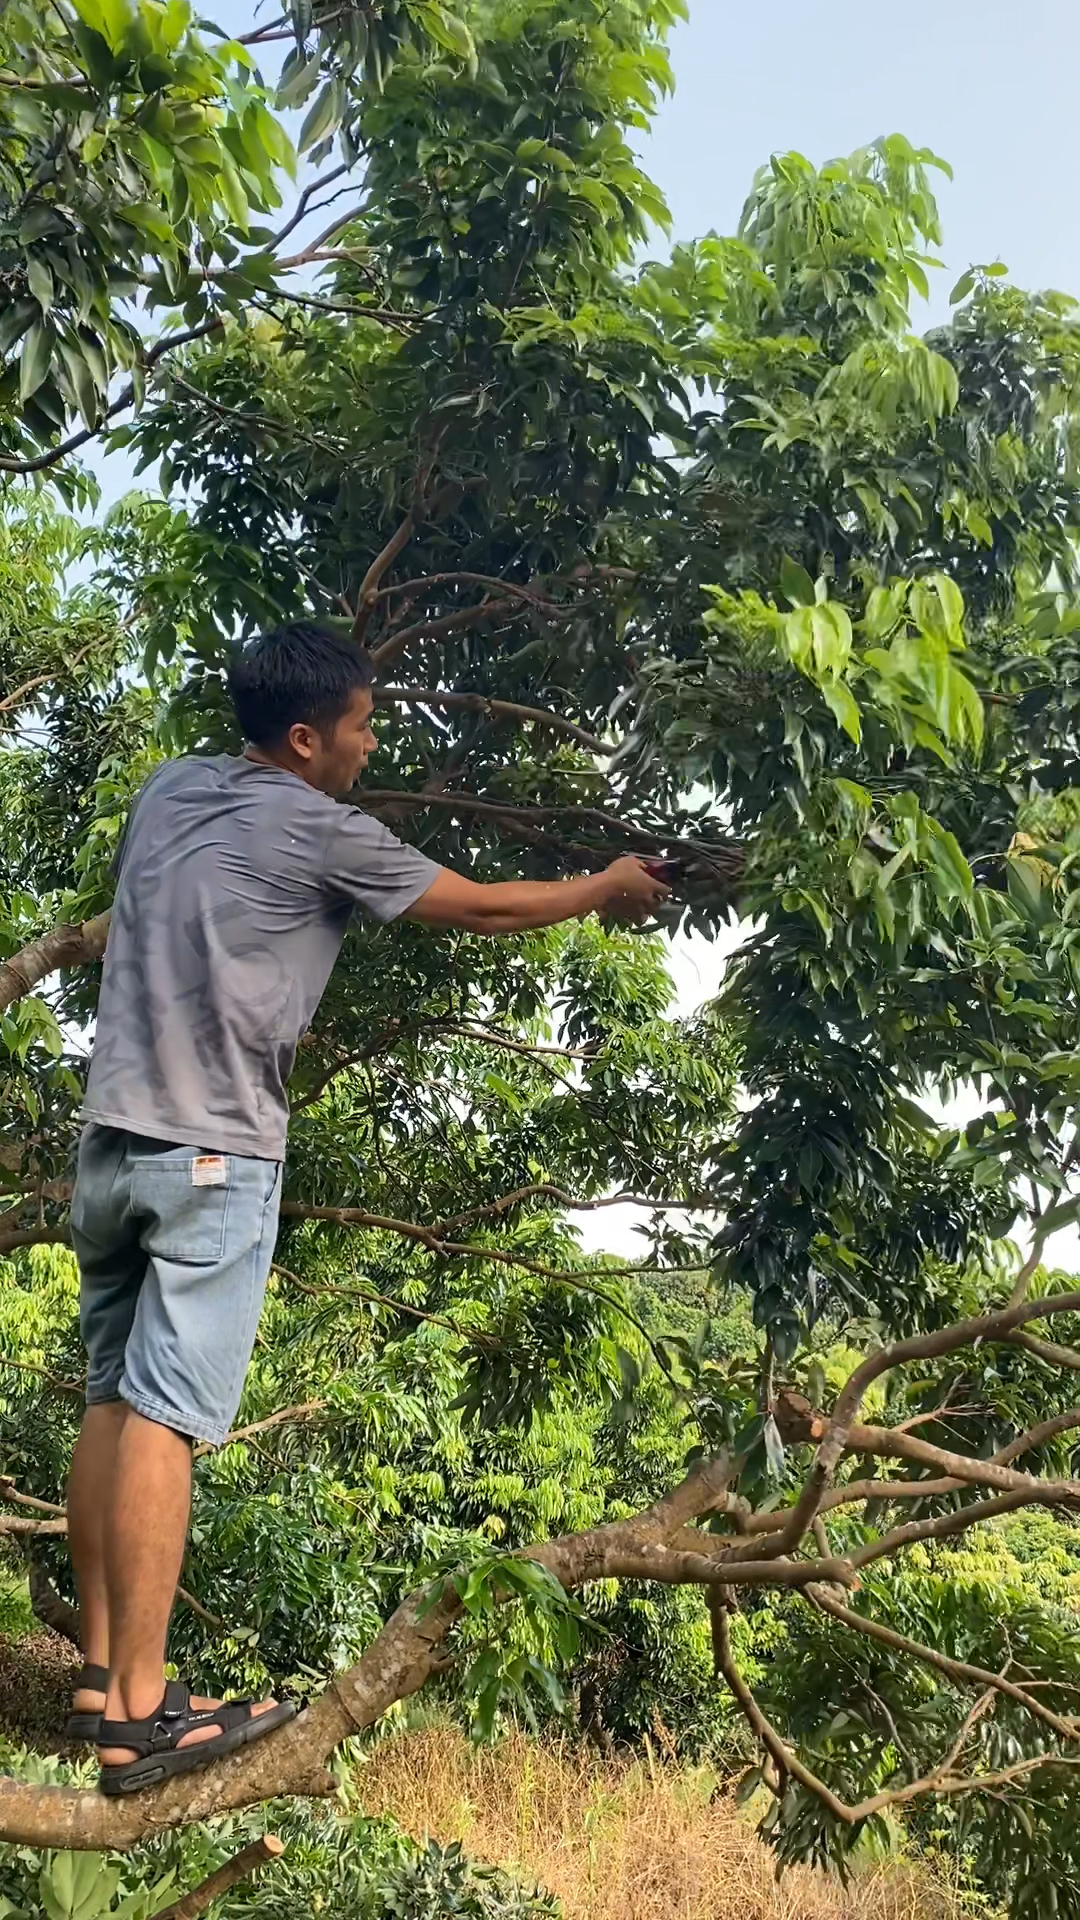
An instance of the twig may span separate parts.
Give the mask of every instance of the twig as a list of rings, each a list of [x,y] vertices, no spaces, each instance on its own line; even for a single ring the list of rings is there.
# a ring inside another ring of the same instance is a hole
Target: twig
[[[182,1586],[178,1584],[176,1588],[177,1598],[215,1632],[225,1632],[226,1622],[206,1608],[198,1599]]]
[[[272,1269],[286,1278],[304,1294],[315,1297],[328,1295],[378,1304],[424,1323],[435,1325],[469,1342],[490,1348],[501,1344],[495,1337],[463,1326],[442,1316],[423,1311],[409,1303],[358,1284],[350,1287],[339,1286],[331,1283],[313,1283],[302,1280],[294,1273],[275,1262]]]
[[[701,1201],[668,1198],[656,1199],[646,1195],[623,1191],[593,1199],[578,1198],[549,1183],[537,1183],[517,1189],[494,1200],[449,1217],[440,1223],[441,1233],[459,1228],[467,1222],[506,1211],[533,1198],[548,1198],[564,1209],[583,1211],[600,1210],[619,1205],[630,1205],[650,1210],[689,1209],[705,1203]]]
[[[207,1454],[219,1452],[232,1445],[247,1440],[255,1435],[286,1423],[301,1421],[325,1410],[326,1402],[321,1399],[287,1407],[263,1419],[229,1433],[220,1444],[204,1442],[194,1448],[192,1458],[199,1458]]]
[[[746,1719],[776,1765],[807,1788],[844,1825],[855,1826],[890,1807],[902,1805],[931,1792],[949,1795],[985,1792],[1049,1765],[1072,1766],[1080,1764],[1080,1758],[1047,1753],[984,1776],[954,1776],[949,1773],[979,1714],[987,1709],[985,1699],[979,1701],[965,1720],[949,1754],[933,1771],[896,1789],[882,1791],[852,1806],[843,1801],[799,1759],[766,1717],[733,1660],[726,1617],[719,1624],[718,1640],[721,1671]]]
[[[300,193],[295,210],[287,222],[273,237],[268,250],[276,249],[302,222],[306,216],[312,199],[316,193],[335,182],[351,170],[347,163],[343,163],[331,169],[329,173],[313,180]],[[278,262],[279,266],[286,263]]]

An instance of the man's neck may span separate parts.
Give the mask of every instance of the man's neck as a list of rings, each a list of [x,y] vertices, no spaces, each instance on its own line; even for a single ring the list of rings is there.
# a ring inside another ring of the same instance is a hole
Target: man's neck
[[[270,752],[250,744],[245,748],[242,758],[259,765],[266,766],[292,774],[298,778],[303,778],[302,774],[282,760],[275,758]]]

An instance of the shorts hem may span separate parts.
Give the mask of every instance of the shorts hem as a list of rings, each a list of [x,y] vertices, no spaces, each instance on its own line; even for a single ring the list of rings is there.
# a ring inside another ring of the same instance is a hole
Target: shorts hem
[[[164,1425],[188,1438],[220,1447],[229,1429],[228,1425],[212,1424],[203,1416],[186,1409],[170,1406],[122,1382],[117,1398],[122,1399],[136,1412],[157,1425]]]
[[[96,1386],[92,1387],[88,1380],[83,1397],[87,1406],[117,1403],[124,1399],[119,1387],[119,1382],[109,1387]]]

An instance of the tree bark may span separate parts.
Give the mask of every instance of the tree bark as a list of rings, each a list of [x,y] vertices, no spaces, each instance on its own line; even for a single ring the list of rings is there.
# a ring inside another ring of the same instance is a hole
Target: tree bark
[[[67,968],[90,963],[104,956],[110,914],[105,913],[78,926],[62,925],[51,930],[0,965],[0,1013],[59,968]]]

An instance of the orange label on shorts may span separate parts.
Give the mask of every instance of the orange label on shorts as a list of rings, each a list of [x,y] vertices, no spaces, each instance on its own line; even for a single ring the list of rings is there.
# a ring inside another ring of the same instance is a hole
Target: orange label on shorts
[[[227,1161],[224,1155],[203,1155],[195,1158],[192,1164],[192,1185],[197,1186],[223,1186],[227,1184]]]

